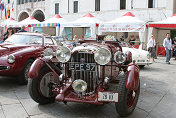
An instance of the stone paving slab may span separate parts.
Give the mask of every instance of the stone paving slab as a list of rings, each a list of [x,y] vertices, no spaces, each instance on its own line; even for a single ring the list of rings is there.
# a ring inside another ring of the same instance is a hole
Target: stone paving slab
[[[27,113],[21,104],[11,104],[9,105],[2,105],[3,110],[6,117],[7,118],[28,118],[29,117]]]
[[[14,91],[16,95],[18,98],[19,99],[31,99],[31,98],[27,90],[26,84],[25,86],[19,86],[15,88],[14,87]]]
[[[174,85],[167,93],[163,98],[160,103],[161,104],[158,104],[156,108],[154,108],[150,114],[151,117],[162,118],[175,118],[176,116],[176,90],[175,92],[176,88],[176,84],[174,84]]]
[[[0,105],[0,118],[5,118],[2,107]]]
[[[144,91],[140,96],[140,97],[137,104],[138,107],[148,112],[152,111],[153,107],[155,107],[156,103],[157,105],[158,103],[162,98],[164,96],[154,94],[150,92],[146,91]]]
[[[0,118],[28,118],[26,117],[35,118],[72,118],[76,117],[81,118],[120,118],[116,111],[114,104],[106,104],[102,106],[90,105],[86,104],[74,103],[69,103],[65,104],[61,102],[56,102],[52,104],[44,105],[40,105],[31,99],[27,91],[27,86],[21,86],[16,82],[15,78],[10,78],[0,77]],[[171,65],[165,64],[165,58],[159,57],[154,64],[149,66],[145,66],[140,72],[141,87],[141,91],[138,103],[136,108],[132,114],[127,118],[176,118],[175,112],[176,110],[176,70],[176,60],[171,60]]]
[[[10,90],[12,91],[4,92],[0,92],[0,102],[2,105],[9,104],[13,104],[20,103],[20,102],[16,96],[17,95],[13,92],[15,91]]]

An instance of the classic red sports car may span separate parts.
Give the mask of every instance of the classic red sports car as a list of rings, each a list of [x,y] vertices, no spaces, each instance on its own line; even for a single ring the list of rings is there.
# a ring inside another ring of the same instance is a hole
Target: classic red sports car
[[[81,41],[72,49],[66,46],[59,46],[54,55],[52,49],[46,51],[51,53],[49,55],[36,59],[32,65],[29,71],[29,75],[28,90],[30,95],[34,101],[41,104],[45,104],[50,103],[55,101],[70,102],[76,102],[101,105],[112,102],[115,103],[116,109],[120,116],[127,116],[132,113],[136,106],[138,99],[140,90],[139,69],[138,65],[135,64],[135,62],[132,62],[132,56],[131,52],[127,52],[124,54],[118,42],[114,41],[85,41]],[[63,70],[60,70],[60,63],[63,64]]]
[[[28,74],[29,69],[31,65],[36,58],[40,57],[44,50],[49,47],[53,49],[54,50],[56,50],[57,46],[57,43],[49,36],[44,34],[36,33],[17,33],[6,39],[4,43],[0,44],[0,76],[18,76],[18,79],[20,84],[27,84]]]

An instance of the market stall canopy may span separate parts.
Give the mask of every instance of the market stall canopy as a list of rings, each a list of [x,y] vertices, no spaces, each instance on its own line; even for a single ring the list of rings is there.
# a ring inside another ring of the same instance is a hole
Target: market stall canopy
[[[47,20],[40,23],[39,26],[43,27],[41,26],[45,27],[46,26],[50,27],[51,26],[52,27],[59,26],[59,24],[62,24],[67,22],[66,19],[62,18],[59,14],[56,14],[56,15],[51,18],[50,18]]]
[[[99,31],[102,32],[144,32],[145,30],[145,22],[141,20],[140,20],[136,17],[131,12],[127,12],[127,13],[120,17],[114,20],[106,22],[100,24]]]
[[[64,24],[64,27],[90,27],[97,24],[101,23],[101,21],[93,16],[93,15],[89,13],[80,18],[72,22],[70,22],[66,24]]]
[[[7,26],[5,27],[11,27],[18,22],[13,18],[8,18],[8,19],[2,22],[1,21],[1,26],[3,27]]]
[[[30,26],[32,24],[39,24],[41,22],[37,20],[33,17],[31,16],[27,18],[15,24],[20,27],[23,26]]]
[[[176,28],[176,14],[174,14],[174,15],[166,19],[161,21],[155,22],[149,24],[149,27],[153,27],[166,28]]]

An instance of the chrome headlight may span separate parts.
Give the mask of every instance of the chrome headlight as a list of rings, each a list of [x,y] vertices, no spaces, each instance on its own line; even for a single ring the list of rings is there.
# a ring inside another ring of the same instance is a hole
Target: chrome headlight
[[[123,52],[119,51],[115,53],[114,56],[114,61],[117,63],[121,63],[125,62],[126,58],[125,54]]]
[[[15,62],[15,56],[12,54],[7,57],[8,62],[12,64],[13,63]]]
[[[58,60],[60,62],[64,63],[69,61],[71,56],[71,50],[67,47],[62,46],[58,48],[56,52],[56,57]]]
[[[53,50],[50,48],[46,48],[43,52],[43,56],[47,58],[51,58],[49,59],[53,58],[54,54]]]
[[[108,49],[104,48],[101,48],[97,50],[94,55],[94,58],[97,63],[101,65],[105,65],[110,62],[111,58],[111,53]]]
[[[80,80],[75,80],[72,84],[72,89],[73,87],[74,91],[78,92],[78,93],[86,91],[87,87],[87,83],[85,81],[78,79]]]

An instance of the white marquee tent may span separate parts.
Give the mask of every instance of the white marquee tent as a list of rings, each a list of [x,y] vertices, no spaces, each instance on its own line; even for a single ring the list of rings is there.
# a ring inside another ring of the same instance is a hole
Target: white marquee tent
[[[8,19],[2,22],[1,21],[1,26],[4,27],[11,27],[18,22],[13,18],[8,18]]]
[[[63,28],[62,30],[64,30],[64,26],[65,27],[89,27],[91,30],[91,36],[92,38],[96,38],[96,34],[98,30],[97,28],[99,23],[101,23],[101,21],[93,16],[93,15],[89,13],[80,18],[72,22],[64,23],[66,24],[61,25],[61,28]]]
[[[49,19],[42,22],[41,21],[41,26],[52,26],[56,27],[56,36],[58,36],[60,31],[59,32],[59,27],[60,25],[65,23],[66,25],[67,21],[67,20],[63,18],[58,14],[56,14],[56,15],[50,18]]]
[[[114,20],[106,22],[100,24],[99,28],[99,32],[102,32],[100,33],[105,32],[139,32],[140,43],[141,42],[145,42],[145,30],[146,32],[145,28],[146,24],[144,21],[140,20],[136,17],[130,12],[127,12],[127,13],[120,17]],[[139,46],[142,47],[142,45]]]

